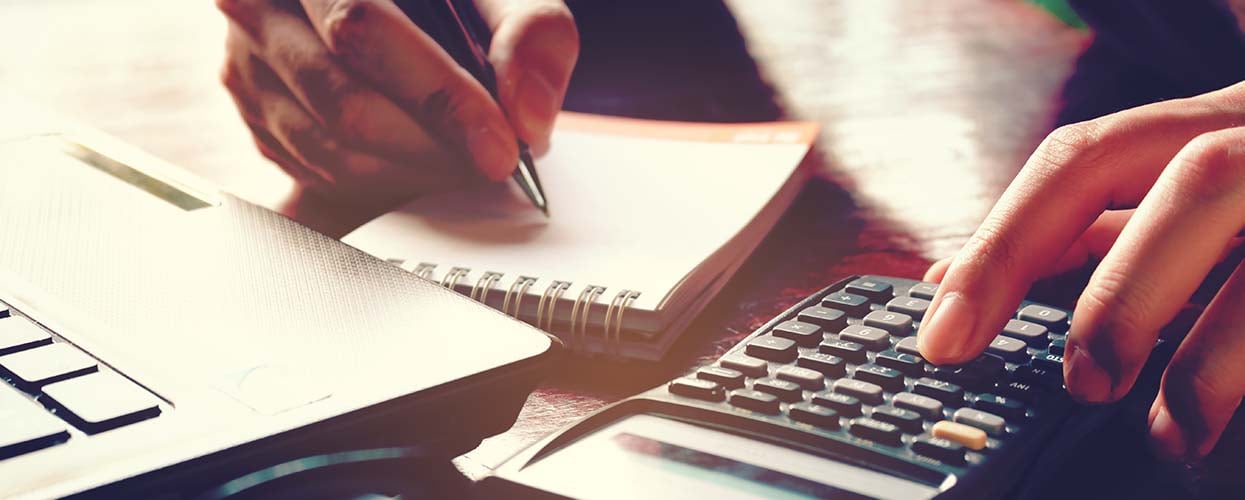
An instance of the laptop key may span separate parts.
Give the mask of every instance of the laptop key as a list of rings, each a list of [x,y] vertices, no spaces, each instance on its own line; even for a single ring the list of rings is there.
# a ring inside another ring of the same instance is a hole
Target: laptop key
[[[64,423],[50,414],[43,408],[28,400],[20,393],[10,388],[0,385],[0,460],[46,447],[67,440],[69,436]]]
[[[63,343],[57,343],[11,354],[0,357],[0,368],[14,379],[20,385],[32,388],[86,374],[97,370],[97,364],[94,359],[70,345]]]
[[[0,355],[7,354],[51,343],[52,339],[49,334],[28,320],[18,317],[0,318]]]
[[[97,433],[150,418],[160,413],[157,400],[148,392],[127,379],[112,373],[98,372],[44,386],[43,391],[59,408],[64,410],[68,421],[88,433]]]

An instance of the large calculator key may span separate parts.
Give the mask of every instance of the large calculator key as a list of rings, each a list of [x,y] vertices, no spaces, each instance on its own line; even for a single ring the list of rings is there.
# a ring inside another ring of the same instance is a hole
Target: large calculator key
[[[885,306],[886,310],[904,314],[916,319],[922,319],[931,304],[928,300],[914,297],[897,297],[889,301]]]
[[[741,372],[749,377],[757,378],[766,376],[768,373],[768,363],[764,360],[741,354],[734,354],[723,357],[718,363],[724,367]]]
[[[932,300],[938,289],[938,285],[931,283],[920,283],[912,286],[909,290],[908,295],[914,297],[928,300]]]
[[[933,398],[912,393],[905,392],[896,394],[892,400],[892,404],[897,407],[908,409],[916,412],[926,419],[931,420],[938,420],[943,418],[943,403]]]
[[[771,335],[782,338],[789,339],[801,346],[810,347],[818,345],[824,338],[821,327],[817,325],[800,321],[790,320],[779,324],[771,331]]]
[[[839,333],[839,339],[845,341],[857,343],[872,351],[878,351],[888,348],[890,344],[889,340],[890,336],[887,332],[881,329],[867,326],[857,325],[850,325]]]
[[[909,354],[915,356],[919,356],[921,355],[917,346],[917,337],[905,337],[895,344],[895,350],[901,353]]]
[[[18,352],[0,357],[0,367],[20,385],[31,388],[89,373],[97,370],[97,363],[94,359],[70,345],[63,343],[49,345]]]
[[[87,433],[95,433],[154,417],[160,413],[157,400],[148,392],[127,379],[112,373],[98,372],[44,386],[43,392],[71,417],[70,421]]]
[[[988,345],[987,352],[998,356],[1007,361],[1018,362],[1024,361],[1028,357],[1027,348],[1027,344],[1023,341],[1011,337],[999,335]]]
[[[52,338],[48,333],[26,319],[18,317],[0,318],[0,355],[7,354],[38,346],[52,343]]]
[[[673,381],[667,386],[670,393],[681,396],[715,402],[723,400],[724,393],[721,384],[713,381],[702,378],[697,378],[685,377]]]
[[[796,343],[792,340],[770,335],[765,335],[749,341],[745,349],[745,353],[751,356],[771,361],[787,363],[794,360],[798,354]]]
[[[896,425],[868,418],[857,418],[852,421],[850,427],[850,433],[854,436],[883,444],[894,446],[898,446],[901,442],[902,433]]]
[[[766,414],[777,415],[780,411],[778,398],[772,394],[750,389],[736,389],[730,392],[728,400],[731,405],[741,408]]]
[[[69,438],[65,424],[38,405],[26,399],[23,395],[12,388],[0,385],[0,460],[46,447]]]
[[[845,288],[846,292],[864,296],[876,301],[881,301],[888,300],[894,296],[893,286],[889,283],[869,278],[860,278],[849,283]]]
[[[838,413],[834,410],[826,407],[804,402],[790,406],[788,414],[792,420],[805,423],[819,427],[834,430],[840,428]]]
[[[994,414],[970,408],[959,408],[953,415],[954,422],[966,425],[980,429],[991,435],[1001,435],[1004,430],[1005,422],[1004,418]]]
[[[1048,341],[1048,328],[1042,325],[1026,321],[1012,319],[1007,322],[1002,332],[1003,335],[1021,340],[1032,347],[1039,348],[1045,346]]]
[[[1065,354],[1066,341],[1066,337],[1061,336],[1051,339],[1047,347],[1049,352],[1061,356]]]
[[[847,325],[847,316],[843,311],[819,306],[813,306],[804,309],[798,314],[797,319],[803,322],[815,324],[829,331],[838,331]]]
[[[876,406],[871,416],[873,419],[893,424],[900,428],[904,433],[915,434],[922,432],[922,424],[923,420],[920,414],[914,411],[892,406]]]
[[[1063,356],[1061,355],[1050,353],[1045,353],[1033,357],[1032,363],[1035,367],[1049,370],[1062,372]]]
[[[883,330],[892,335],[899,336],[907,336],[913,333],[913,328],[912,317],[904,313],[881,310],[871,312],[864,317],[863,321],[866,326]]]
[[[797,366],[816,370],[825,376],[834,378],[841,377],[846,374],[846,362],[840,357],[824,353],[819,352],[815,353],[802,354],[797,360]]]
[[[918,376],[924,373],[924,363],[922,359],[911,354],[901,353],[893,351],[885,351],[877,354],[874,360],[875,364],[897,370],[909,376]]]
[[[776,372],[776,378],[796,383],[803,389],[816,391],[824,388],[824,377],[821,372],[808,368],[787,365],[779,368]]]
[[[944,420],[934,424],[931,429],[931,433],[934,437],[949,440],[960,444],[970,449],[979,450],[986,448],[987,436],[985,431],[975,427]]]
[[[800,385],[794,382],[779,379],[768,378],[755,381],[753,385],[753,389],[759,391],[772,394],[785,402],[794,402],[802,399],[802,391]]]
[[[912,451],[923,456],[931,458],[952,465],[959,466],[965,464],[965,450],[963,445],[957,442],[944,438],[936,437],[922,436],[915,439],[911,447]]]
[[[858,366],[852,378],[878,385],[888,392],[898,392],[903,390],[904,386],[904,378],[902,373],[897,370],[873,364]]]
[[[1031,304],[1021,309],[1018,313],[1017,319],[1037,323],[1057,331],[1062,332],[1066,325],[1068,314],[1061,310],[1035,304]]]
[[[973,406],[978,409],[983,411],[1004,417],[1005,419],[1016,420],[1024,419],[1025,411],[1025,405],[1020,400],[999,396],[992,394],[980,394],[977,398]]]
[[[837,292],[828,295],[823,298],[821,305],[824,307],[843,311],[849,315],[857,317],[864,316],[869,310],[869,302],[867,298],[863,296],[850,293]]]
[[[834,355],[844,359],[852,363],[862,363],[866,361],[867,357],[867,352],[864,346],[858,343],[844,340],[838,340],[832,339],[824,342],[819,346],[819,351],[823,353]]]
[[[1030,365],[1023,365],[1016,368],[1012,376],[1019,380],[1038,384],[1044,387],[1053,389],[1062,388],[1063,384],[1063,374],[1061,370],[1053,370]]]
[[[696,376],[701,379],[715,382],[728,389],[744,387],[745,377],[743,373],[737,370],[718,366],[708,366],[698,370]]]
[[[833,387],[835,392],[854,397],[868,404],[881,404],[883,397],[883,389],[879,386],[875,384],[859,380],[851,379],[840,379],[835,382]]]
[[[862,415],[862,404],[858,398],[844,394],[831,392],[827,392],[814,395],[812,401],[814,404],[833,409],[840,414],[847,417],[853,417]]]
[[[998,382],[994,388],[994,392],[1008,398],[1016,399],[1026,403],[1031,403],[1038,397],[1038,391],[1032,383],[1017,381],[1009,382]]]
[[[962,403],[964,398],[964,392],[962,388],[956,384],[927,377],[924,377],[914,382],[913,391],[918,394],[936,399],[946,404],[953,405],[957,405]]]

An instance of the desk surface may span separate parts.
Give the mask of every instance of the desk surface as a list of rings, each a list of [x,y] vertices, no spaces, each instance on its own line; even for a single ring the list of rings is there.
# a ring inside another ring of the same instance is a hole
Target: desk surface
[[[455,461],[465,475],[476,476],[535,439],[610,402],[652,386],[717,355],[760,324],[810,292],[842,276],[864,272],[918,277],[931,260],[950,255],[970,234],[1052,122],[1061,85],[1089,38],[1020,1],[942,0],[936,2],[820,0],[788,1],[778,10],[769,2],[731,0],[727,2],[763,79],[773,88],[775,109],[785,116],[818,121],[824,128],[814,158],[820,170],[769,239],[677,345],[671,358],[657,367],[574,361],[533,395],[515,427]],[[118,0],[14,0],[0,4],[0,85],[10,88],[187,167],[242,196],[268,206],[278,206],[291,189],[291,181],[257,154],[216,77],[222,55],[224,22],[208,1]],[[1230,427],[1223,444],[1207,462],[1192,468],[1165,466],[1148,458],[1135,419],[1125,418],[1069,470],[1067,482],[1082,496],[1110,493],[1153,498],[1238,493],[1245,480],[1238,473],[1245,451],[1245,433],[1238,424]]]

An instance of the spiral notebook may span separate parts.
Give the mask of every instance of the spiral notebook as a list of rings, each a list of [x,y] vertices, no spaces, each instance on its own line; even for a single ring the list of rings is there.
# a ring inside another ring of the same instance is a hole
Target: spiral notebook
[[[817,132],[816,124],[798,122],[743,124],[710,124],[650,121],[567,113],[560,115],[549,153],[536,161],[550,205],[550,217],[544,217],[512,182],[423,198],[367,223],[345,237],[343,241],[554,334],[574,351],[648,360],[659,360],[677,337],[743,263],[795,197],[805,176],[799,167]]]

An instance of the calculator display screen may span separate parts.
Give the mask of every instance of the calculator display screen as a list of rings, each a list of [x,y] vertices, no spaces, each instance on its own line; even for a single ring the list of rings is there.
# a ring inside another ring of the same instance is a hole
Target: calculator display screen
[[[635,415],[608,425],[532,463],[521,472],[524,484],[571,497],[662,498],[931,498],[939,492],[935,487],[735,435],[681,422],[648,415]]]

